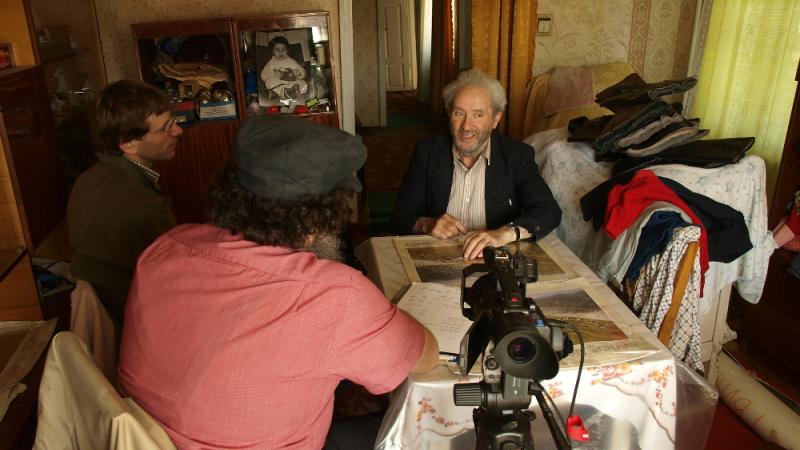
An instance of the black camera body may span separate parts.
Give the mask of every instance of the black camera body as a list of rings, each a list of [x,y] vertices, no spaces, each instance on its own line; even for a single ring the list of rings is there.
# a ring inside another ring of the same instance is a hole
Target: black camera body
[[[547,325],[545,316],[532,299],[525,297],[525,284],[538,280],[537,261],[531,257],[523,255],[512,256],[506,247],[488,247],[484,249],[484,263],[471,265],[463,269],[461,292],[461,309],[464,316],[474,322],[462,340],[460,347],[460,361],[462,375],[466,375],[490,342],[494,343],[494,352],[492,356],[504,371],[516,377],[540,380],[553,378],[558,372],[558,361],[572,351],[571,343],[560,328]],[[466,279],[476,273],[485,273],[470,287],[466,287]]]
[[[572,343],[559,326],[551,326],[534,301],[525,294],[526,284],[538,280],[537,261],[525,255],[512,255],[507,247],[485,247],[484,252],[484,263],[471,265],[463,269],[461,288],[461,313],[473,322],[461,342],[459,360],[462,375],[466,376],[481,354],[483,354],[482,366],[483,380],[478,383],[458,383],[453,388],[454,401],[457,406],[476,406],[473,412],[477,440],[476,450],[534,449],[529,430],[536,414],[528,410],[532,397],[536,397],[558,449],[567,449],[570,445],[559,429],[552,412],[544,401],[540,380],[555,378],[559,369],[559,360],[571,353]],[[476,273],[486,273],[467,288],[466,279]]]

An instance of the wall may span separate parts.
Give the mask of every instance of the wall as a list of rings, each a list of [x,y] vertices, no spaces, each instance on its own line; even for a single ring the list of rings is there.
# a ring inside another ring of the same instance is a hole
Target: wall
[[[354,61],[355,73],[355,107],[357,118],[361,125],[370,127],[379,126],[379,112],[378,57],[379,59],[377,20],[377,0],[353,0],[352,10],[353,18]]]
[[[34,65],[35,61],[32,44],[27,22],[24,4],[22,0],[0,0],[0,42],[11,42],[15,65]]]
[[[95,0],[99,31],[106,69],[109,82],[127,78],[138,79],[138,72],[133,39],[130,24],[145,22],[266,14],[278,12],[307,11],[328,11],[330,15],[330,40],[335,47],[336,63],[340,65],[338,0],[273,0],[260,2],[251,0],[175,0],[167,2],[159,0]],[[338,94],[341,98],[341,72],[339,68],[336,75],[336,83]]]
[[[605,0],[600,2],[595,0],[538,0],[538,13],[553,15],[553,33],[548,36],[537,36],[533,70],[534,76],[558,65],[587,65],[609,62],[627,62],[647,81],[655,81],[686,76],[697,0]]]
[[[688,61],[696,0],[558,0],[538,0],[539,14],[553,14],[555,31],[549,36],[537,36],[533,70],[535,75],[557,65],[581,65],[615,61],[628,61],[646,80],[655,81],[685,75]],[[131,23],[289,11],[328,10],[331,14],[331,33],[338,44],[338,0],[273,0],[261,3],[245,0],[178,0],[167,3],[156,0],[96,0],[99,28],[109,82],[124,78],[138,78],[131,29]],[[355,83],[355,108],[358,119],[363,126],[379,126],[377,0],[352,0]],[[337,85],[341,94],[341,79],[337,73]]]

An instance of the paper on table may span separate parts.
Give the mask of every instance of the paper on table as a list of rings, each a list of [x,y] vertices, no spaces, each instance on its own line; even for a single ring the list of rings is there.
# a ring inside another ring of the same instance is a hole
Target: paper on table
[[[459,354],[460,342],[472,323],[471,321],[462,315],[460,307],[460,288],[433,283],[420,283],[414,282],[397,304],[399,308],[405,311],[427,327],[436,338],[441,353]]]

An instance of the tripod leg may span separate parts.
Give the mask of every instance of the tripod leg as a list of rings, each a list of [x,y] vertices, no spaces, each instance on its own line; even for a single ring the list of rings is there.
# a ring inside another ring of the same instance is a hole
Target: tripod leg
[[[533,394],[537,400],[549,430],[559,450],[566,450],[571,448],[571,446],[562,432],[556,420],[552,411],[549,407],[545,400],[541,390],[534,390]]]
[[[534,446],[531,434],[531,424],[535,416],[533,412],[525,410],[516,410],[513,414],[491,415],[484,409],[479,412],[477,408],[473,413],[476,425],[477,435],[476,450],[533,450]]]

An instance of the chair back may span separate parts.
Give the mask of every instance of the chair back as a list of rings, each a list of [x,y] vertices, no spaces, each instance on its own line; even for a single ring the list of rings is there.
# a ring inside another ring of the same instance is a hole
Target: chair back
[[[81,339],[86,346],[94,362],[111,384],[116,386],[117,341],[114,324],[92,285],[86,281],[77,279],[75,288],[71,294],[71,307],[70,330]]]
[[[130,398],[122,398],[93,362],[86,347],[76,335],[70,332],[60,332],[53,338],[47,357],[39,391],[38,420],[34,449],[50,450],[73,449],[175,449],[164,429]]]

